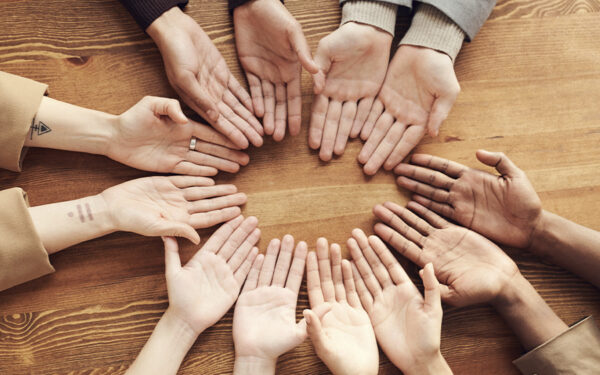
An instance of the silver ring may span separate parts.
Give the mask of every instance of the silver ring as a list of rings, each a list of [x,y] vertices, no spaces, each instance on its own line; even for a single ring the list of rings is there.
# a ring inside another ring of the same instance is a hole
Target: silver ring
[[[192,137],[190,142],[189,149],[191,150],[195,150],[197,139],[194,137]]]

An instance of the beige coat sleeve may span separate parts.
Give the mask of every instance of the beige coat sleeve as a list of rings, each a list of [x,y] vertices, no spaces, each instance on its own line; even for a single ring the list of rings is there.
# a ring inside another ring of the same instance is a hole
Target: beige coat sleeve
[[[28,210],[28,203],[26,194],[20,187],[0,191],[0,290],[4,290],[16,285],[55,271],[49,261],[48,255],[36,231],[31,217]]]
[[[588,317],[573,325],[566,331],[525,354],[513,362],[523,374],[528,375],[538,374],[542,375],[563,375],[567,374],[580,375],[597,375],[600,370],[600,331],[592,317]]]
[[[21,163],[26,151],[23,145],[31,125],[40,105],[42,98],[47,90],[47,85],[36,82],[29,79],[17,76],[4,72],[0,72],[0,125],[1,130],[0,137],[0,167],[14,171],[21,171]]]

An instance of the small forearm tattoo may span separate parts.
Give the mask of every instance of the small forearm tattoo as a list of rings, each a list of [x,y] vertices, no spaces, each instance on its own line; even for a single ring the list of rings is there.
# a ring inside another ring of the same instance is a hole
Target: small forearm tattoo
[[[85,223],[86,219],[86,217],[84,214],[83,208],[82,204],[77,204],[76,207],[77,212],[80,222]],[[94,221],[94,218],[91,207],[89,203],[84,203],[85,209],[85,214],[87,214],[87,219],[90,221]],[[70,217],[74,217],[75,215],[73,211],[71,211],[66,214]]]
[[[34,133],[40,136],[47,133],[51,132],[52,129],[46,124],[41,121],[39,121],[36,125],[35,121],[35,118],[34,118],[31,125],[30,130],[30,140],[34,139],[33,138]]]

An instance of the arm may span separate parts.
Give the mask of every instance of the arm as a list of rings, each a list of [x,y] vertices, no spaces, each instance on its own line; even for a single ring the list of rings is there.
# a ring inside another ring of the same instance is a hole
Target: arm
[[[464,0],[459,2],[442,0],[419,0],[423,5],[428,4],[444,14],[464,32],[467,41],[472,41],[478,32],[491,13],[496,3],[496,0]]]
[[[119,0],[126,8],[141,28],[145,31],[156,18],[160,17],[163,13],[176,6],[182,9],[187,5],[188,0],[153,0],[149,1],[139,0]]]

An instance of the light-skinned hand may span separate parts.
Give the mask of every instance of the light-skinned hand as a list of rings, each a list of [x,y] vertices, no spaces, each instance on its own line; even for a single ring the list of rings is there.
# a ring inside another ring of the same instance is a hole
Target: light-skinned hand
[[[361,133],[361,139],[366,141],[358,157],[358,161],[363,164],[364,174],[373,175],[382,167],[387,170],[391,170],[403,160],[420,141],[427,131],[432,136],[437,136],[440,126],[448,115],[460,91],[452,61],[448,55],[428,48],[408,45],[402,45],[397,51],[389,66],[384,82]]]
[[[287,120],[291,136],[297,135],[300,131],[302,98],[301,93],[301,72],[302,66],[311,73],[316,73],[318,68],[312,58],[309,46],[302,31],[302,27],[279,0],[253,0],[235,8],[233,16],[237,51],[239,58],[248,80],[255,114],[259,117],[263,117],[264,133],[272,136],[275,141],[281,141],[285,135]]]
[[[230,308],[236,300],[244,282],[258,253],[258,249],[254,245],[259,241],[260,231],[257,227],[258,221],[255,217],[244,218],[240,216],[224,224],[217,230],[194,256],[182,267],[178,251],[177,241],[172,238],[164,238],[165,244],[165,259],[167,286],[169,299],[168,313],[186,324],[192,332],[198,335],[206,329],[216,323]]]
[[[466,228],[452,224],[418,203],[411,201],[406,208],[390,202],[375,206],[372,212],[386,224],[377,223],[374,228],[377,235],[388,243],[401,254],[422,268],[428,263],[433,264],[437,278],[441,283],[440,288],[442,298],[445,302],[458,306],[492,302],[512,280],[520,274],[516,264],[496,245],[484,237]]]
[[[195,20],[186,14],[177,6],[165,12],[150,25],[146,31],[156,43],[161,53],[169,82],[186,104],[210,123],[213,127],[224,135],[240,148],[247,148],[249,143],[258,147],[263,144],[263,128],[253,114],[252,100],[246,91],[232,74],[222,56],[209,37]]]
[[[432,265],[428,263],[420,273],[424,284],[424,298],[399,263],[378,236],[367,237],[361,229],[355,229],[347,244],[353,259],[353,274],[358,295],[363,306],[369,315],[379,344],[392,363],[406,374],[434,374],[451,373],[440,351],[442,310],[439,287]]]
[[[240,215],[241,211],[238,206],[246,203],[247,198],[245,194],[237,192],[237,188],[233,185],[215,185],[213,180],[203,177],[181,176],[155,176],[132,180],[112,187],[104,191],[99,195],[105,203],[112,222],[111,227],[116,230],[127,231],[147,236],[178,236],[186,238],[196,244],[200,243],[200,238],[195,229],[206,228],[232,219]]]
[[[420,154],[412,155],[411,164],[399,164],[394,172],[402,176],[396,180],[399,185],[415,193],[413,199],[437,213],[481,234],[494,241],[517,248],[528,248],[531,244],[535,228],[542,216],[542,204],[536,192],[525,174],[505,154],[478,150],[476,154],[478,160],[484,164],[496,168],[500,175],[496,175],[470,168],[455,162],[430,155]]]
[[[313,149],[320,149],[320,158],[324,161],[329,161],[333,154],[342,155],[345,149],[348,137],[356,138],[363,127],[375,98],[384,80],[389,61],[389,53],[392,41],[392,35],[373,26],[354,22],[348,22],[320,41],[314,58],[321,70],[314,76],[315,94],[309,132],[309,146]]]
[[[122,163],[138,169],[156,172],[206,176],[216,175],[219,170],[234,173],[240,169],[240,165],[247,165],[250,158],[228,139],[210,127],[187,119],[183,113],[178,101],[174,99],[147,96],[117,118],[107,150],[107,156]],[[195,150],[189,150],[191,137],[197,138]]]
[[[368,316],[362,306],[355,287],[350,264],[347,260],[342,261],[340,246],[333,243],[330,248],[326,239],[320,237],[317,242],[317,252],[309,252],[307,260],[307,286],[310,305],[312,310],[304,310],[304,317],[307,323],[308,332],[316,352],[319,357],[335,375],[349,375],[356,374],[366,375],[378,373],[379,357],[376,339]],[[315,313],[317,309],[322,309],[324,305],[330,305],[331,310],[321,318]]]

